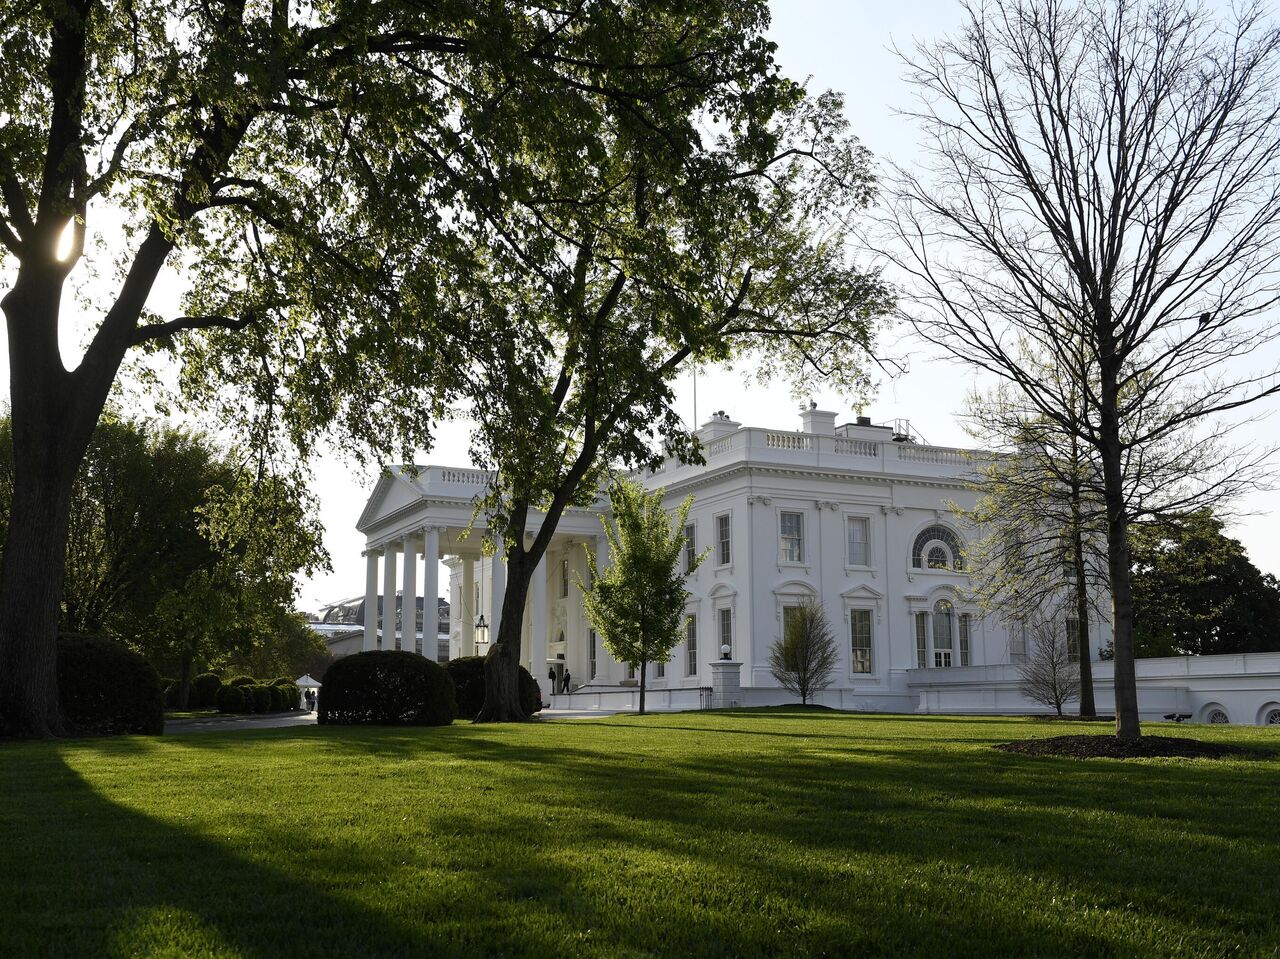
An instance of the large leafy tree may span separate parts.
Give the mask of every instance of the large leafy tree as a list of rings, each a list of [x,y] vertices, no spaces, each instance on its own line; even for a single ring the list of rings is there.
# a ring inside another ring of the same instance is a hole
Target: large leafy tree
[[[680,624],[687,603],[686,578],[707,554],[697,556],[690,570],[681,572],[679,566],[685,544],[683,525],[694,500],[687,498],[671,516],[664,507],[662,490],[649,492],[632,480],[619,480],[610,489],[612,521],[601,519],[611,550],[611,563],[605,570],[598,569],[594,554],[588,553],[591,586],[584,592],[584,610],[606,648],[618,660],[639,670],[639,713],[644,714],[648,664],[667,662],[681,635]]]
[[[129,351],[178,348],[192,399],[207,410],[219,399],[251,424],[256,442],[281,434],[304,448],[328,425],[380,452],[422,443],[441,400],[411,388],[449,375],[434,346],[455,318],[436,309],[437,291],[473,267],[477,248],[469,227],[507,225],[513,205],[573,203],[560,172],[593,167],[620,130],[595,124],[603,110],[625,118],[657,165],[698,163],[692,148],[710,89],[733,125],[732,102],[769,104],[773,50],[760,36],[768,12],[763,0],[692,0],[563,5],[367,0],[338,4],[77,0],[25,3],[0,1],[0,301],[8,323],[15,469],[13,503],[0,586],[0,724],[36,736],[59,729],[53,659],[72,485],[116,376]],[[166,265],[190,280],[182,308],[160,315],[147,305]],[[68,370],[59,351],[59,333],[73,315],[91,330],[82,360]],[[76,279],[86,280],[87,310],[66,294]],[[494,314],[476,311],[469,323],[488,323]],[[111,242],[92,243],[95,222]],[[768,141],[749,121],[743,133]]]
[[[1224,534],[1222,520],[1205,510],[1134,525],[1132,540],[1136,651],[1138,656],[1190,655],[1271,651],[1280,650],[1280,584],[1273,575],[1262,573],[1249,559],[1239,541]]]
[[[493,159],[493,180],[527,183],[519,204],[487,211],[455,234],[454,261],[420,263],[406,289],[451,320],[445,356],[427,355],[418,364],[448,371],[453,407],[476,423],[471,455],[496,476],[482,505],[493,546],[501,548],[508,571],[501,624],[486,665],[486,701],[480,720],[520,720],[516,678],[521,652],[521,623],[529,585],[566,508],[594,501],[607,470],[651,467],[667,456],[698,456],[692,437],[673,407],[672,381],[685,364],[749,359],[765,379],[777,376],[800,388],[819,378],[856,396],[866,391],[876,317],[887,310],[890,298],[875,272],[859,267],[851,255],[850,222],[871,199],[874,186],[867,152],[849,135],[839,96],[810,96],[770,68],[771,47],[758,40],[763,59],[696,78],[682,87],[676,113],[658,127],[647,115],[648,105],[599,100],[590,114],[569,113],[561,125],[581,146],[567,161],[534,145],[516,144]],[[450,285],[436,282],[452,266]]]
[[[294,622],[295,574],[312,572],[326,561],[308,492],[299,478],[261,474],[257,459],[222,452],[205,436],[154,422],[131,422],[109,414],[96,428],[72,489],[64,589],[59,621],[61,631],[111,636],[137,649],[159,669],[179,673],[183,700],[195,670],[247,660],[286,661],[302,654]],[[0,419],[0,533],[7,526],[14,485],[10,422]],[[289,644],[289,656],[279,656],[278,648]],[[321,652],[312,633],[311,654]]]

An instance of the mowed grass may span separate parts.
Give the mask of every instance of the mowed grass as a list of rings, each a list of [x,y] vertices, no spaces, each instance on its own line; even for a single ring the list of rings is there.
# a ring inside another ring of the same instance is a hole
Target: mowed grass
[[[1280,955],[1280,740],[1275,730],[1233,727],[1148,727],[1268,748],[1270,759],[1082,761],[1005,755],[988,747],[1011,738],[1101,730],[1099,726],[1000,719],[854,715],[802,710],[747,710],[494,727],[459,724],[440,730],[301,728],[175,737],[0,745],[0,956],[529,956],[991,956]]]

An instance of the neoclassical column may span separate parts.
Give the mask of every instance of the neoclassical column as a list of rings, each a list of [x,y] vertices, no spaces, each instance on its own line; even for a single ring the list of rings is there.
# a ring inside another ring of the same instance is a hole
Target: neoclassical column
[[[461,655],[472,656],[476,654],[475,620],[479,612],[475,607],[475,560],[468,556],[460,556],[462,567],[462,584],[460,601],[461,607]]]
[[[491,575],[491,587],[489,626],[489,631],[490,642],[496,642],[500,633],[503,603],[505,599],[506,583],[505,548],[500,537],[497,543],[497,547],[490,563]]]
[[[378,561],[379,553],[377,549],[370,548],[364,551],[367,566],[362,651],[371,651],[377,649],[378,611]]]
[[[396,637],[397,555],[395,542],[388,542],[384,548],[384,567],[383,598],[381,624],[381,649],[386,651],[395,649]]]
[[[601,637],[597,634],[597,679],[611,684],[618,684],[625,676],[625,667],[608,652]],[[612,564],[611,547],[608,537],[603,534],[596,536],[594,545],[597,571],[601,575]],[[590,629],[590,623],[586,628]]]
[[[438,600],[439,540],[440,531],[438,527],[429,527],[424,530],[423,567],[423,620],[422,655],[434,661],[438,658]]]
[[[401,604],[400,649],[409,652],[416,652],[417,637],[416,620],[416,599],[417,577],[416,568],[417,546],[415,539],[406,536],[402,543],[403,561],[403,579]]]
[[[552,692],[546,679],[548,652],[548,629],[547,565],[545,552],[533,574],[532,581],[530,656],[530,672],[542,691],[545,703],[549,701],[546,697]]]

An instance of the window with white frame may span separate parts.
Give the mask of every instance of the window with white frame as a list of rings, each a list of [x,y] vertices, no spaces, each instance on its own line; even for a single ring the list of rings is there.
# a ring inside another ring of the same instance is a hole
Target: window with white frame
[[[560,592],[561,598],[567,598],[569,594],[569,562],[567,558],[561,560]]]
[[[666,666],[665,662],[657,662],[655,665],[655,678],[662,679],[660,678],[665,678],[665,670]]]
[[[871,609],[851,609],[850,614],[851,642],[852,655],[851,664],[853,673],[872,673],[872,626]]]
[[[804,561],[804,546],[803,513],[794,511],[781,511],[780,516],[780,534],[781,556],[782,561],[787,562],[800,563]]]
[[[949,528],[938,523],[920,531],[913,544],[912,555],[912,567],[919,569],[937,569],[964,570],[964,564],[959,537]]]
[[[917,668],[926,668],[928,664],[928,612],[918,612],[915,617],[916,635],[916,662]]]
[[[801,606],[794,604],[784,605],[781,610],[782,636],[783,639],[787,638],[789,627],[799,612]]]
[[[1027,636],[1025,623],[1016,622],[1010,625],[1010,638],[1009,642],[1010,664],[1022,664],[1027,662]]]
[[[970,630],[970,615],[967,613],[963,613],[958,616],[959,632],[959,646],[960,666],[966,666],[970,665],[970,645],[971,641]]]
[[[718,610],[719,639],[721,647],[728,646],[730,651],[729,656],[733,656],[733,611],[731,607],[726,607]]]
[[[597,653],[598,639],[596,630],[592,629],[589,632],[589,658],[588,662],[589,672],[589,679],[594,679],[597,674]]]
[[[951,667],[953,659],[953,608],[950,602],[946,600],[939,600],[935,605],[933,611],[933,631],[934,663],[935,667]]]
[[[1066,620],[1066,633],[1068,656],[1070,662],[1078,662],[1080,653],[1080,624],[1078,618],[1069,616]]]
[[[851,517],[846,519],[847,533],[847,564],[851,566],[870,566],[869,545],[869,520],[865,517]]]
[[[696,553],[695,526],[692,522],[684,526],[684,573],[688,574],[693,571],[696,560]]]
[[[686,618],[685,625],[686,651],[686,673],[690,676],[696,676],[698,669],[697,628],[696,617],[691,615]]]
[[[726,566],[730,564],[732,559],[731,540],[731,516],[727,513],[716,516],[717,546],[717,561],[719,566]]]

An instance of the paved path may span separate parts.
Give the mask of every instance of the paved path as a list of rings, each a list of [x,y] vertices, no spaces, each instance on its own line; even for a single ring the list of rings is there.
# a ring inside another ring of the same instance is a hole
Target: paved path
[[[620,712],[629,712],[629,711],[609,709],[564,709],[549,708],[540,710],[539,717],[545,720],[580,719],[588,719],[599,718],[614,715]]]
[[[295,712],[261,716],[247,715],[225,716],[212,716],[208,718],[172,720],[165,723],[164,733],[168,735],[208,732],[230,732],[256,729],[277,728],[312,725],[316,724],[316,714],[312,712]]]

